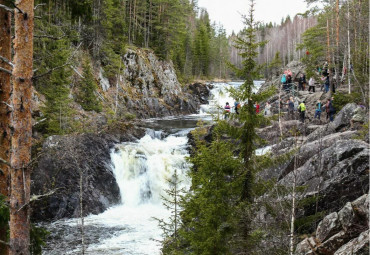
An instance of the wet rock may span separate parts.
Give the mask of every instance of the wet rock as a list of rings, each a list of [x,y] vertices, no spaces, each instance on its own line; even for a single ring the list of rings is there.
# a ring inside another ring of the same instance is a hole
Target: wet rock
[[[201,83],[196,82],[196,83],[191,84],[188,86],[190,91],[199,98],[200,98],[200,103],[203,104],[208,104],[208,98],[210,95],[210,89],[214,88],[213,87],[213,85]]]
[[[120,202],[120,192],[111,168],[110,151],[114,144],[124,141],[132,141],[144,132],[126,131],[126,134],[120,134],[114,135],[112,130],[112,134],[89,134],[65,136],[51,136],[44,142],[37,166],[33,169],[31,180],[31,193],[37,195],[46,194],[53,190],[54,193],[35,202],[32,206],[32,219],[35,221],[44,221],[65,218],[80,217],[80,178],[82,174],[82,181],[83,213],[85,216],[89,214],[97,214],[102,212],[109,207]]]

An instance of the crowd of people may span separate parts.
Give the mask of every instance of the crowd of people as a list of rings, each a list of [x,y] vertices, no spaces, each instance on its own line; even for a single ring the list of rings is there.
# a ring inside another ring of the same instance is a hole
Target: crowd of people
[[[306,116],[307,111],[308,111],[305,100],[299,101],[291,96],[285,103],[281,100],[277,102],[276,108],[283,112],[287,112],[287,118],[291,120],[296,120],[299,116],[299,120],[304,123]],[[314,114],[314,119],[321,120],[321,113],[324,112],[326,113],[326,119],[332,122],[334,119],[334,115],[336,111],[334,105],[334,97],[328,99],[324,105],[319,99],[315,105]],[[269,117],[273,115],[273,106],[267,101],[264,106],[263,111],[261,111],[261,107],[259,103],[255,101],[254,106],[256,114],[262,114],[266,117]],[[234,108],[235,114],[239,114],[239,110],[241,105],[237,100],[232,108],[228,101],[224,107],[224,119],[228,119],[232,109]]]
[[[284,103],[281,99],[277,101],[275,107],[268,102],[265,103],[262,111],[259,102],[254,102],[255,114],[262,114],[267,117],[272,116],[274,112],[287,112],[288,119],[295,119],[299,118],[300,122],[304,122],[306,118],[306,114],[308,110],[313,110],[314,119],[321,120],[321,113],[326,112],[326,119],[330,121],[334,121],[334,115],[336,111],[334,105],[334,97],[330,98],[323,104],[319,99],[315,105],[315,109],[307,109],[306,103],[304,100],[300,101],[291,97]],[[329,92],[330,86],[330,78],[328,65],[326,61],[322,68],[318,67],[316,70],[319,77],[321,74],[321,91]],[[289,91],[296,88],[296,85],[293,80],[293,74],[291,70],[288,69],[284,71],[281,77],[282,90]],[[239,114],[239,110],[241,106],[240,102],[235,101],[233,107],[227,102],[224,108],[224,118],[227,119],[230,114],[232,109],[234,109],[235,114]],[[301,73],[298,78],[294,79],[299,82],[297,87],[298,91],[305,91],[307,83],[305,74]],[[314,76],[311,76],[308,82],[308,91],[310,94],[316,92],[316,85],[317,83]],[[334,91],[334,85],[333,87],[333,93]]]
[[[321,84],[320,88],[321,91],[325,91],[325,93],[329,92],[330,86],[330,78],[328,64],[326,61],[323,67],[324,68],[317,67],[316,72],[317,70],[317,76],[321,76]],[[292,70],[288,69],[286,70],[285,70],[281,77],[281,82],[283,90],[288,91],[292,90],[296,86],[293,79],[293,75]],[[298,88],[297,86],[298,91],[305,91],[307,83],[306,76],[304,73],[301,73],[297,79],[296,77],[296,82],[298,79]],[[310,77],[310,78],[308,82],[308,92],[311,93],[315,93],[316,89],[316,84],[320,83],[316,81],[314,76]],[[333,86],[333,92],[335,92],[335,86]]]

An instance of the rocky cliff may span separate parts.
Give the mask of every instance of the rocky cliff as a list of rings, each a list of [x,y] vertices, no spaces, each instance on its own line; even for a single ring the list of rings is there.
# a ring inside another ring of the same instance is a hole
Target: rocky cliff
[[[184,86],[179,83],[175,70],[172,63],[167,61],[159,60],[152,51],[141,49],[128,49],[126,53],[123,57],[123,72],[119,79],[114,81],[107,81],[101,72],[99,78],[100,86],[107,101],[114,105],[117,98],[117,107],[118,115],[123,116],[128,113],[134,114],[139,118],[147,118],[196,113],[202,97],[196,90],[189,89],[189,86]]]

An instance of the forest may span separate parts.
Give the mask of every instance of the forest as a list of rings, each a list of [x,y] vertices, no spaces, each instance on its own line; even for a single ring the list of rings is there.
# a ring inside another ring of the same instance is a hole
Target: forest
[[[212,22],[206,9],[199,8],[196,0],[0,0],[0,194],[0,254],[41,254],[47,232],[31,223],[32,203],[41,199],[45,195],[32,195],[31,190],[31,173],[42,154],[43,144],[49,137],[56,135],[65,136],[92,133],[136,121],[135,106],[146,100],[147,93],[159,99],[153,103],[153,113],[165,106],[169,113],[179,113],[172,109],[192,109],[191,98],[187,98],[191,85],[198,82],[244,80],[239,88],[228,91],[236,101],[246,102],[238,114],[229,121],[218,118],[212,128],[212,141],[204,141],[209,128],[202,126],[191,133],[195,143],[190,159],[191,193],[178,189],[177,175],[171,183],[166,206],[171,210],[170,222],[159,220],[163,233],[162,254],[289,254],[293,255],[297,240],[310,234],[324,217],[324,211],[318,211],[320,196],[306,197],[292,205],[289,199],[305,187],[295,187],[292,191],[273,180],[266,181],[259,178],[259,173],[293,157],[296,164],[300,130],[288,130],[295,140],[295,149],[278,157],[256,156],[256,149],[265,145],[257,131],[278,120],[282,142],[281,112],[269,119],[256,113],[254,102],[266,102],[278,94],[278,85],[257,93],[253,92],[254,80],[278,81],[287,64],[295,61],[304,64],[306,76],[321,80],[318,71],[326,61],[330,80],[330,97],[338,94],[338,112],[347,102],[364,105],[368,114],[369,92],[369,2],[364,0],[306,0],[307,4],[320,3],[321,8],[312,8],[293,17],[284,16],[280,24],[262,23],[254,20],[254,1],[252,0],[248,14],[242,17],[246,28],[228,35],[222,25]],[[166,97],[166,90],[158,85],[162,78],[153,72],[152,86],[145,83],[137,70],[130,70],[127,58],[132,52],[155,63],[169,63],[173,66],[178,85],[175,95]],[[253,221],[261,205],[278,219],[268,232]],[[316,212],[305,218],[295,219],[295,211],[316,203]],[[277,232],[273,247],[264,247],[265,241]],[[268,205],[268,197],[277,195],[280,204]],[[96,127],[92,125],[100,116],[105,123]],[[122,80],[127,72],[131,75],[126,86]],[[287,219],[280,214],[289,211],[294,215]],[[102,88],[103,81],[107,81],[108,90]]]

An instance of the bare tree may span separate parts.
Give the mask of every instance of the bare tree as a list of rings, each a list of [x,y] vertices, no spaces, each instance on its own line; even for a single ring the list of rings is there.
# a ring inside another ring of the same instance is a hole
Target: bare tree
[[[12,103],[13,109],[11,123],[12,132],[11,149],[11,181],[10,212],[10,255],[29,255],[30,235],[30,217],[29,213],[30,187],[30,169],[29,164],[31,160],[32,117],[31,114],[31,105],[33,65],[33,38],[34,16],[34,0],[16,0],[14,13],[15,19],[14,59],[13,80],[13,86]]]

